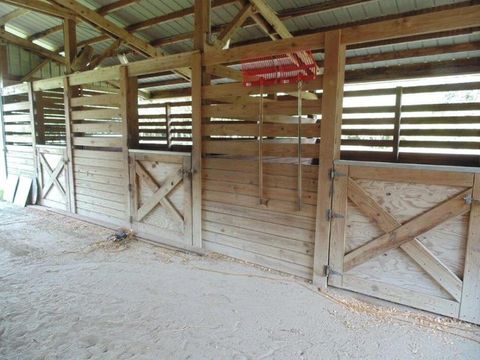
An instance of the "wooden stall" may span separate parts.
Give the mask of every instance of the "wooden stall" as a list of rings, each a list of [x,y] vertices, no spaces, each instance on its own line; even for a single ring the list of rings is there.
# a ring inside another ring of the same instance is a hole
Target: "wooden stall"
[[[480,27],[480,5],[450,6],[431,13],[425,11],[311,31],[294,37],[263,1],[256,0],[236,16],[212,41],[208,1],[199,1],[186,13],[194,15],[193,50],[169,55],[78,3],[61,1],[66,12],[104,31],[116,40],[103,52],[85,60],[88,47],[76,54],[75,23],[70,17],[63,22],[65,57],[30,44],[30,48],[65,66],[65,75],[46,79],[31,80],[35,68],[24,83],[1,87],[1,140],[8,174],[28,176],[40,185],[37,203],[106,226],[131,228],[138,237],[152,242],[200,252],[217,252],[310,280],[320,288],[335,287],[480,324],[480,129],[480,102],[463,97],[456,101],[432,100],[432,94],[447,93],[453,96],[480,89],[478,78],[430,84],[376,84],[382,74],[390,79],[480,72],[480,67],[467,58],[465,70],[437,64],[435,72],[406,65],[397,71],[352,68],[382,55],[393,59],[405,53],[348,56],[348,51],[416,39],[435,39],[445,33],[466,31]],[[248,65],[271,61],[277,74],[279,57],[295,68],[310,61],[314,68],[306,79],[265,84],[245,76]],[[248,18],[267,32],[272,42],[249,42],[228,48],[229,38]],[[118,54],[122,65],[99,67],[100,63],[125,43],[136,61],[127,61],[126,51]],[[478,51],[478,42],[468,42],[451,52]],[[12,40],[12,36],[0,28],[0,37]],[[348,87],[362,83],[363,88]]]

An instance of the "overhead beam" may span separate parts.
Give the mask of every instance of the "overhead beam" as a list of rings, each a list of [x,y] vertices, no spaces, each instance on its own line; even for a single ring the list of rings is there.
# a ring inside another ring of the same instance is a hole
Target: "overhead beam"
[[[95,56],[88,66],[88,69],[94,69],[101,64],[101,62],[105,60],[107,58],[115,55],[116,54],[118,49],[121,44],[121,40],[115,40],[108,48],[103,51],[103,53]]]
[[[124,44],[137,51],[149,57],[166,56],[168,53],[155,48],[143,40],[133,35],[123,28],[106,19],[93,10],[90,9],[78,3],[74,0],[49,0],[65,7],[74,12],[86,22],[100,29],[108,34],[113,38],[121,40]],[[191,74],[190,70],[185,68],[186,69],[177,69],[176,72],[185,77],[190,78]]]
[[[68,10],[60,8],[57,6],[53,6],[42,1],[34,0],[0,0],[1,2],[18,7],[38,12],[43,14],[61,18],[68,18],[72,19],[75,18],[75,14]]]
[[[3,29],[0,29],[0,38],[10,43],[21,47],[25,49],[35,53],[41,56],[52,60],[61,64],[65,64],[65,58],[61,56],[30,41],[26,39],[19,37],[8,32]]]
[[[13,20],[22,16],[30,12],[30,10],[22,8],[18,8],[5,15],[1,17],[0,18],[0,26],[2,26]]]
[[[231,38],[236,31],[236,30],[240,28],[247,18],[253,14],[253,4],[247,4],[240,10],[232,20],[220,33],[215,41],[215,45],[220,49],[224,48],[227,43]]]
[[[96,10],[97,13],[103,16],[115,11],[126,7],[138,2],[140,0],[120,0],[104,6],[103,6]],[[29,38],[29,40],[35,40],[43,38],[55,33],[63,30],[63,25],[58,25],[33,34]]]
[[[149,57],[154,57],[162,54],[153,47],[143,40],[131,34],[127,31],[108,20],[93,10],[90,9],[85,6],[78,3],[74,0],[49,0],[72,11],[86,22],[101,30],[116,39],[120,39],[125,42],[126,45],[139,52]]]

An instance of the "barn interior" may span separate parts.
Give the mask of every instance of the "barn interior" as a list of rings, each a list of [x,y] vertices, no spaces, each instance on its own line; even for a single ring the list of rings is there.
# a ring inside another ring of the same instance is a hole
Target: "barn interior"
[[[78,0],[0,0],[0,168],[4,200],[23,206],[32,205],[112,229],[130,229],[138,239],[199,254],[219,253],[312,282],[317,289],[344,289],[346,294],[359,294],[479,325],[480,321],[480,5],[478,1],[436,0],[210,0]]]

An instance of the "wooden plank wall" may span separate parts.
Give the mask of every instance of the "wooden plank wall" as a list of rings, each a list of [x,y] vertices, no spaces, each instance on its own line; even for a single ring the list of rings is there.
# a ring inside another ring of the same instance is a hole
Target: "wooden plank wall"
[[[71,110],[71,119],[74,189],[77,214],[97,219],[107,223],[123,225],[128,222],[129,207],[126,198],[128,180],[127,169],[128,165],[125,160],[121,112],[120,107],[120,95],[114,94],[80,95],[72,98],[70,102]]]
[[[210,104],[203,107],[202,116],[206,119],[202,126],[202,148],[204,158],[202,162],[202,236],[205,249],[228,255],[308,279],[312,278],[318,166],[311,164],[308,158],[318,157],[319,149],[320,124],[316,115],[321,112],[321,101],[304,99],[301,131],[302,141],[302,206],[298,208],[297,124],[298,104],[295,97],[288,95],[280,96],[279,92],[297,92],[297,84],[265,87],[263,139],[263,179],[265,204],[259,204],[259,188],[258,135],[259,97],[250,97],[259,93],[259,87],[245,88],[241,82],[228,84],[203,86],[203,95]],[[305,84],[305,90],[315,90],[321,88],[321,80]],[[316,97],[310,93],[309,98]]]
[[[2,97],[3,107],[3,118],[5,129],[5,141],[7,168],[8,174],[22,175],[31,177],[35,176],[36,170],[36,166],[34,150],[35,141],[34,114],[32,113],[33,103],[33,98],[26,83],[12,89],[8,92],[4,92]]]

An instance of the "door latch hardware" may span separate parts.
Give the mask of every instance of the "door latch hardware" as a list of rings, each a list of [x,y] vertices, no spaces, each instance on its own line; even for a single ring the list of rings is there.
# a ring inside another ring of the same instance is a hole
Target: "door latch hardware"
[[[480,203],[480,200],[478,199],[474,199],[472,195],[473,194],[470,194],[464,197],[464,199],[465,203],[469,205],[472,205],[474,203]]]
[[[332,179],[332,180],[336,178],[337,177],[341,177],[346,176],[346,174],[335,170],[333,167],[330,171],[330,179]]]

